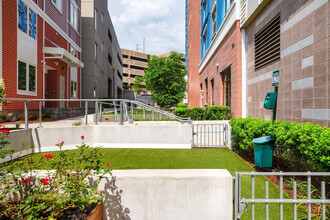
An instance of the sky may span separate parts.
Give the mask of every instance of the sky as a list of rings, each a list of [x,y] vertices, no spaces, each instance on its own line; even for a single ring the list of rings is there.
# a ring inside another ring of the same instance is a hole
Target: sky
[[[146,38],[145,43],[145,52],[151,54],[155,55],[170,51],[175,51],[184,53],[185,49],[185,0],[108,0],[108,8],[116,33],[121,48],[136,50],[136,44],[139,44],[139,51],[143,53],[143,38]]]

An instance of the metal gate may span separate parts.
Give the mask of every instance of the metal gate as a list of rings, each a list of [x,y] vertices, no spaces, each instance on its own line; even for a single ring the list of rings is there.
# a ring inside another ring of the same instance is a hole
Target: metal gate
[[[270,215],[273,213],[269,213],[269,204],[274,203],[279,205],[279,212],[280,220],[283,220],[283,204],[289,203],[293,204],[293,219],[296,220],[297,218],[297,206],[302,203],[307,204],[307,219],[310,220],[312,217],[311,208],[312,204],[321,204],[321,219],[324,220],[329,218],[329,216],[326,216],[326,204],[330,204],[330,199],[326,199],[326,184],[323,180],[321,183],[321,195],[319,199],[312,198],[311,188],[312,190],[311,178],[314,176],[319,176],[330,177],[330,172],[318,172],[320,173],[312,172],[245,172],[236,172],[234,177],[235,183],[234,220],[241,219],[242,214],[246,211],[248,204],[251,204],[251,219],[254,220],[255,218],[255,204],[265,204],[265,219],[268,220]],[[255,176],[266,176],[279,176],[279,198],[275,199],[269,198],[269,185],[267,180],[265,183],[265,199],[255,199]],[[284,198],[283,177],[288,176],[294,177],[299,176],[306,178],[307,182],[307,199],[297,198],[297,183],[295,180],[293,183],[293,198]],[[250,198],[242,198],[242,176],[251,176],[251,194]]]
[[[192,142],[192,146],[196,148],[212,148],[223,147],[228,146],[228,127],[230,127],[226,124],[213,123],[209,123],[207,124],[193,124],[192,127],[192,135],[193,133]]]

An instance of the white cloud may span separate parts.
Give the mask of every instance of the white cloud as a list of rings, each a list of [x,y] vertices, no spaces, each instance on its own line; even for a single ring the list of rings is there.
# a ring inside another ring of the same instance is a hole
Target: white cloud
[[[137,42],[139,45],[140,51],[142,51],[143,43],[143,38],[146,38],[146,52],[152,54],[158,54],[173,50],[181,52],[184,52],[185,40],[185,1],[181,0],[109,0],[108,7],[113,24],[119,41],[120,47],[135,50]]]

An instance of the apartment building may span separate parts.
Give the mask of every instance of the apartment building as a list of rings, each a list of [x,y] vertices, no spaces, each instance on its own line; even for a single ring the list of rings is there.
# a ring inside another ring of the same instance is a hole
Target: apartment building
[[[277,119],[302,123],[310,122],[326,126],[330,126],[330,58],[330,34],[329,30],[330,18],[329,14],[330,4],[328,0],[290,0],[256,1],[246,0],[241,6],[241,23],[244,45],[243,54],[247,61],[243,66],[244,78],[246,82],[246,94],[243,100],[246,106],[246,111],[244,115],[269,120],[272,115],[271,111],[263,109],[263,103],[266,93],[275,90],[272,86],[272,73],[275,69],[280,71],[278,92]]]
[[[122,55],[117,38],[108,10],[108,0],[82,0],[82,47],[84,52],[82,58],[83,62],[85,63],[85,67],[82,72],[82,83],[83,87],[82,96],[84,98],[104,98],[108,97],[115,98],[122,98],[123,92],[123,80]]]
[[[188,27],[188,85],[188,97],[191,97],[189,102],[189,107],[201,106],[202,107],[216,105],[225,105],[231,107],[233,117],[242,117],[242,79],[241,67],[242,63],[241,52],[241,35],[239,19],[239,9],[237,1],[231,0],[201,0],[199,9],[197,3],[187,3],[192,5],[188,8],[188,17],[190,18],[189,13],[200,15],[200,25],[199,34],[200,48],[193,45],[197,40],[197,30],[199,22],[195,24],[190,21],[186,24]],[[200,54],[200,62],[196,60],[198,51]]]
[[[0,77],[4,79],[6,97],[11,98],[24,98],[29,99],[44,98],[49,99],[53,98],[70,99],[76,99],[81,97],[81,69],[84,65],[81,61],[81,37],[80,13],[81,1],[79,0],[9,0],[2,0],[0,4]],[[57,103],[45,102],[44,107],[66,108],[67,107],[79,107],[80,103],[63,102]],[[24,108],[24,102],[12,102],[2,106],[2,110],[20,110]],[[28,109],[38,109],[40,104],[36,102],[31,102]]]

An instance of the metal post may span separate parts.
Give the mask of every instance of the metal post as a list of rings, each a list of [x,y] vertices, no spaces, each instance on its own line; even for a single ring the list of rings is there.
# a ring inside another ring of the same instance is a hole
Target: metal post
[[[154,111],[152,109],[152,120],[154,120]]]
[[[293,199],[296,200],[297,198],[297,188],[296,181],[294,181],[293,184]],[[295,202],[293,205],[293,219],[296,220],[297,220],[297,205]]]
[[[234,220],[237,220],[238,219],[239,207],[238,189],[238,181],[239,175],[238,177],[238,172],[235,172],[235,191],[234,206]]]
[[[255,177],[253,174],[251,177],[251,199],[253,200],[255,199]],[[255,205],[254,201],[252,202],[251,207],[251,219],[254,220],[255,218]]]
[[[39,128],[43,127],[42,126],[42,103],[40,100],[39,107]]]
[[[102,103],[100,103],[100,122],[102,122]]]
[[[272,122],[273,124],[276,119],[276,111],[277,105],[278,91],[278,86],[277,88],[276,86],[274,90],[277,95],[276,101],[275,102],[275,106],[273,112],[273,118]]]
[[[146,110],[144,106],[143,111],[143,119],[146,119]]]
[[[267,180],[265,183],[265,199],[268,200],[269,198],[269,185]],[[265,207],[265,219],[268,220],[269,218],[269,204],[270,203],[266,202]]]
[[[29,128],[28,123],[28,102],[26,101],[24,102],[25,112],[25,129],[28,129]]]
[[[123,102],[121,99],[120,104],[120,118],[119,125],[123,125]]]
[[[310,173],[310,171],[308,171],[307,184],[307,197],[309,201],[311,198],[311,176],[309,175]],[[308,214],[307,219],[310,220],[311,220],[311,203],[308,203],[308,208],[307,206],[308,210],[306,211],[308,211],[307,216]]]
[[[324,200],[325,200],[325,183],[323,180],[321,183],[321,199]],[[326,210],[325,203],[323,203],[322,206],[322,220],[325,220],[326,218]]]
[[[195,125],[191,124],[192,128],[192,149],[194,146],[194,126]]]
[[[131,103],[131,118],[130,123],[133,123],[134,117],[134,106],[132,102]]]
[[[88,103],[86,100],[85,105],[85,124],[88,125]]]
[[[99,102],[95,101],[95,123],[97,126],[98,122],[98,103]]]
[[[283,200],[283,175],[280,175],[280,186],[279,184],[280,192],[280,200]],[[280,210],[280,214],[279,212],[280,218],[280,220],[283,220],[283,204],[281,201],[279,206]],[[282,171],[279,172],[282,173]]]

